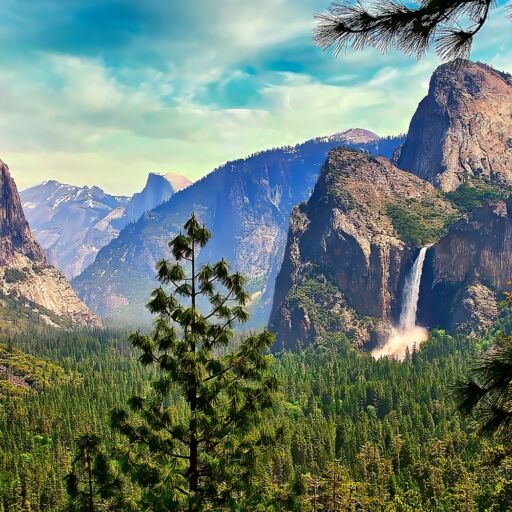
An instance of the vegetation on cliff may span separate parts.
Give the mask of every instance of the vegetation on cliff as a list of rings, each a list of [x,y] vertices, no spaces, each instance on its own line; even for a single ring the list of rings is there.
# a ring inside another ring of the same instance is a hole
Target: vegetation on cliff
[[[392,202],[388,203],[386,211],[397,234],[405,242],[418,247],[422,247],[433,243],[446,233],[449,225],[457,219],[457,215],[449,209],[434,208],[432,204],[428,204],[412,199],[404,199],[406,200]]]
[[[445,193],[445,197],[449,200],[463,213],[467,213],[475,210],[492,202],[508,197],[511,192],[510,187],[496,185],[488,181],[477,179],[470,179],[462,184],[457,190]]]
[[[14,397],[18,395],[24,395],[30,391],[39,392],[45,391],[55,386],[66,384],[78,378],[70,372],[66,372],[62,367],[47,360],[32,356],[17,349],[12,345],[12,340],[8,340],[6,345],[0,343],[0,396],[7,396]]]

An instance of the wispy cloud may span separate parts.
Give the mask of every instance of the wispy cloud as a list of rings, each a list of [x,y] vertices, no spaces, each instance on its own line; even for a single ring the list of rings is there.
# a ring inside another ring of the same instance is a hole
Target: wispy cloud
[[[25,2],[18,0],[5,0],[0,7],[0,124],[0,157],[9,163],[21,188],[50,177],[69,182],[99,184],[114,192],[132,192],[141,186],[148,170],[176,170],[196,179],[220,163],[271,146],[287,144],[359,125],[385,135],[405,130],[418,101],[425,94],[429,76],[439,61],[430,56],[419,62],[393,52],[383,56],[374,51],[345,54],[336,59],[311,45],[312,14],[330,3],[313,0],[199,0],[184,2],[125,0],[82,0]],[[478,41],[474,56],[504,69],[510,68],[510,26],[497,11],[488,30]]]

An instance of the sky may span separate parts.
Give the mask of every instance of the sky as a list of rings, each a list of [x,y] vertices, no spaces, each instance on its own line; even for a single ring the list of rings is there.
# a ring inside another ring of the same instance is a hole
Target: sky
[[[223,163],[264,149],[289,144],[355,127],[367,128],[383,136],[405,132],[419,100],[425,95],[431,73],[441,61],[432,54],[418,60],[393,52],[383,55],[373,50],[342,53],[338,58],[312,45],[313,15],[329,6],[329,0],[46,0],[0,0],[0,158],[8,164],[20,190],[50,178],[76,185],[99,185],[109,193],[130,194],[142,188],[149,171],[182,173],[194,181]],[[472,57],[512,73],[512,24],[498,8],[475,42]]]

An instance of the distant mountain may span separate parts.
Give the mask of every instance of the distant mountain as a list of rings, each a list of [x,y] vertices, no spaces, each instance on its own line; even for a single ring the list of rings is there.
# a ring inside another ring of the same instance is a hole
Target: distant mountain
[[[126,197],[109,195],[98,187],[81,187],[64,184],[51,180],[30,188],[20,193],[23,208],[30,226],[39,242],[46,251],[49,261],[60,269],[70,278],[76,276],[93,261],[98,251],[118,235],[119,229],[113,225],[113,221],[118,220],[123,216],[125,207],[130,200]]]
[[[397,163],[400,168],[407,170],[428,181],[445,191],[453,191],[470,178],[478,178],[512,186],[512,76],[498,71],[484,64],[467,61],[457,61],[438,66],[431,79],[428,94],[420,103],[411,121],[408,133]]]
[[[118,237],[99,252],[94,263],[73,281],[76,290],[93,310],[104,316],[118,315],[140,323],[150,290],[155,286],[155,265],[158,260],[169,255],[168,240],[179,231],[193,210],[213,233],[213,238],[201,255],[203,261],[212,261],[224,257],[248,278],[248,288],[252,295],[253,323],[261,325],[267,322],[274,286],[274,281],[282,260],[291,209],[298,203],[308,198],[316,182],[320,168],[330,149],[340,146],[347,146],[390,157],[398,145],[402,143],[402,138],[378,138],[365,132],[352,130],[347,134],[318,138],[295,146],[267,150],[244,159],[229,162],[173,196],[165,203],[145,214],[135,223],[124,228]],[[349,140],[357,134],[372,138],[370,142],[354,143]]]
[[[117,224],[118,227],[124,227],[127,223],[137,221],[143,213],[152,209],[166,201],[175,193],[189,186],[192,182],[187,178],[181,175],[173,173],[162,173],[164,174],[150,172],[145,187],[141,192],[133,195],[125,209],[124,216]]]
[[[56,269],[48,264],[42,249],[33,236],[24,215],[17,189],[6,164],[0,161],[0,329],[19,326],[25,328],[39,322],[57,326],[74,324],[97,326],[101,323],[78,298],[65,277]]]
[[[93,262],[99,250],[116,237],[124,226],[137,220],[145,212],[167,200],[177,191],[182,189],[191,183],[186,177],[172,173],[162,174],[150,173],[146,184],[142,192],[134,194],[132,198],[107,194],[100,187],[80,187],[61,183],[51,180],[25,190],[20,194],[24,211],[32,231],[45,251],[50,262],[63,271],[69,279],[79,274]]]
[[[315,140],[323,142],[336,141],[342,140],[346,143],[353,144],[362,144],[376,142],[381,138],[373,132],[364,129],[354,128],[355,129],[350,129],[331,135],[325,137],[321,137]]]

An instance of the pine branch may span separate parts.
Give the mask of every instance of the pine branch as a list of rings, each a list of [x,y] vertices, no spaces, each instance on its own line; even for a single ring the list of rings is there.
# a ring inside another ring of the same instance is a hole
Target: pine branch
[[[491,8],[494,4],[493,0],[424,0],[417,8],[413,8],[394,0],[374,1],[365,3],[346,1],[334,2],[327,11],[316,15],[317,24],[314,33],[314,42],[323,49],[332,48],[336,55],[350,47],[356,50],[372,47],[384,52],[393,47],[407,54],[420,58],[432,44],[443,59],[468,57],[474,36],[481,30],[487,20]],[[466,28],[460,28],[460,23],[466,23]]]

